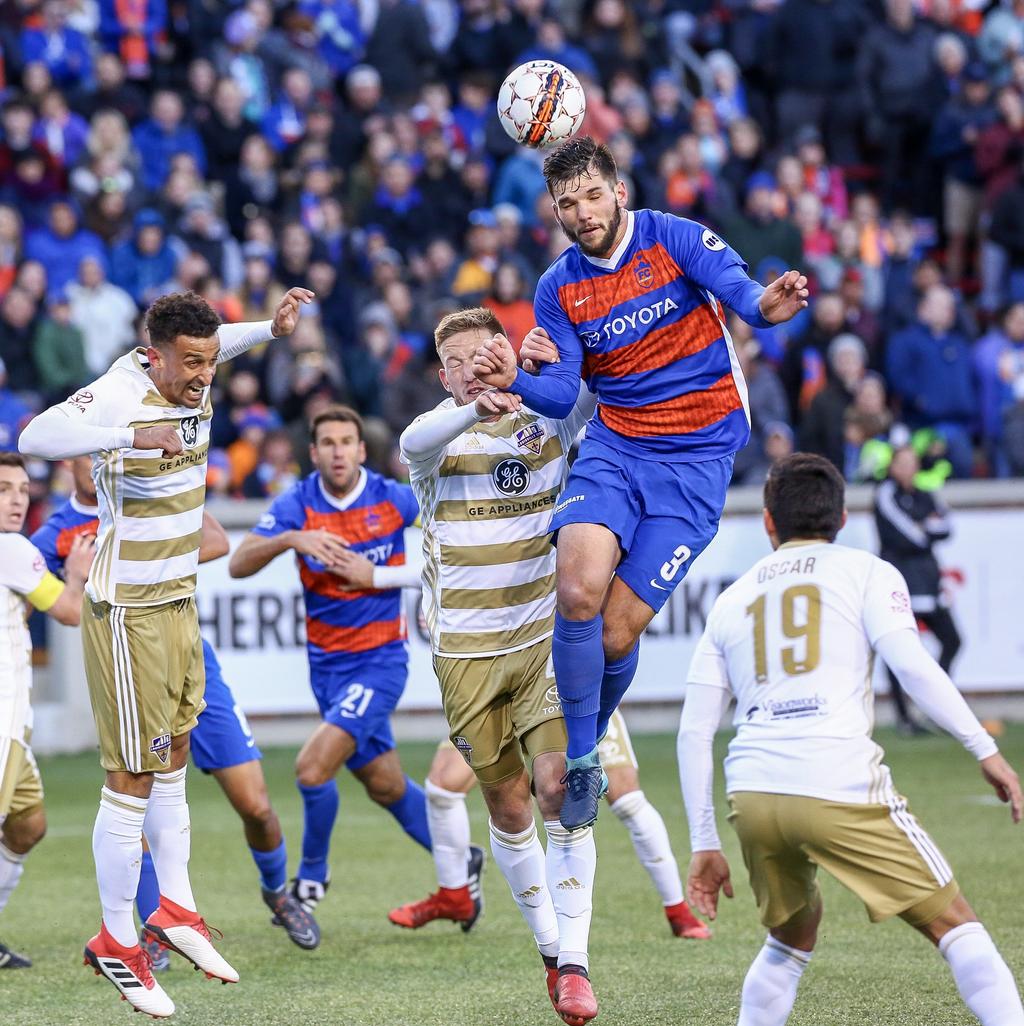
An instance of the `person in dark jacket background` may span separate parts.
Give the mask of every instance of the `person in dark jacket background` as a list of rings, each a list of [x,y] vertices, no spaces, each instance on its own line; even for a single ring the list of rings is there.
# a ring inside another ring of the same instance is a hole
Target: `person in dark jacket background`
[[[875,495],[874,512],[880,543],[880,556],[895,566],[905,578],[910,596],[911,608],[917,619],[931,631],[941,646],[938,663],[948,673],[961,645],[961,638],[948,607],[948,600],[942,591],[940,568],[933,551],[936,542],[947,539],[951,533],[948,510],[934,492],[925,491],[915,485],[915,478],[920,468],[920,462],[913,448],[906,446],[893,452],[888,478],[879,485]],[[926,732],[909,714],[905,696],[895,676],[890,671],[891,690],[901,731],[911,734]]]

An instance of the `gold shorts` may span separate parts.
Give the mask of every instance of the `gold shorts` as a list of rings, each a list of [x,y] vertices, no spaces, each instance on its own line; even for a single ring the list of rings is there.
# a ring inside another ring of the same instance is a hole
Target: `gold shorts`
[[[165,772],[169,766],[171,739],[193,729],[205,704],[205,669],[195,600],[190,598],[153,606],[131,607],[94,603],[87,596],[83,603],[82,628],[84,658],[91,702],[99,738],[102,766],[106,771]]]
[[[616,710],[611,716],[605,736],[600,742],[598,748],[601,763],[603,768],[606,772],[612,769],[630,767],[637,771],[638,765],[631,743],[631,739],[624,720],[620,712]]]
[[[914,927],[924,925],[938,917],[959,894],[959,888],[944,857],[898,796],[889,804],[845,804],[807,797],[750,792],[730,793],[730,821],[738,836],[763,925],[770,929],[782,925],[806,907],[812,907],[820,900],[816,876],[819,865],[860,898],[874,923],[899,914]]]
[[[44,796],[41,778],[31,748],[26,744],[7,738],[0,738],[0,824],[7,818],[12,818],[42,806]]]
[[[495,785],[521,772],[524,767],[524,753],[531,761],[543,753],[566,751],[566,733],[551,663],[551,642],[545,640],[521,650],[500,656],[458,659],[435,655],[434,666],[439,682],[445,715],[450,727],[450,738],[475,773],[482,786]]]

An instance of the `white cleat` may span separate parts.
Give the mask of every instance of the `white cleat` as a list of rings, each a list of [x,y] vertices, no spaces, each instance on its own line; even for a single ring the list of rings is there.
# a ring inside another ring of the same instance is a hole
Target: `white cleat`
[[[177,907],[170,908],[162,898],[159,908],[148,919],[143,929],[145,934],[165,947],[177,953],[192,963],[197,970],[204,972],[207,978],[220,980],[224,983],[237,983],[240,975],[217,951],[211,943],[209,929],[198,913],[186,911]]]
[[[134,1009],[155,1018],[167,1018],[175,1012],[174,1003],[153,976],[148,953],[138,946],[133,949],[126,949],[116,943],[102,926],[101,931],[88,942],[84,950],[84,964],[93,968],[96,974],[105,977],[119,992],[123,1000],[131,1004]]]

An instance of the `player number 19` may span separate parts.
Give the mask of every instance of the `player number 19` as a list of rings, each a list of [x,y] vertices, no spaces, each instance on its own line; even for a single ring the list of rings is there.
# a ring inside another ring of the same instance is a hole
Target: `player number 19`
[[[803,651],[799,655],[797,645],[781,648],[782,671],[791,676],[812,672],[819,665],[821,650],[821,593],[817,585],[805,584],[788,587],[781,595],[781,622],[783,635],[790,640],[803,640]],[[768,677],[766,634],[766,614],[767,596],[762,594],[746,608],[746,613],[753,618],[753,637],[755,674],[758,684],[767,683]],[[798,621],[798,600],[803,600],[803,617]]]

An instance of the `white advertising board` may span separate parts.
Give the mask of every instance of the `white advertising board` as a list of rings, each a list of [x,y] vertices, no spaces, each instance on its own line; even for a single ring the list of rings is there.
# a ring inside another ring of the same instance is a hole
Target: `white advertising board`
[[[295,561],[284,555],[254,577],[236,582],[228,576],[226,559],[201,566],[197,598],[204,634],[217,650],[227,679],[244,710],[258,715],[315,711],[309,688],[304,643],[304,614]],[[970,510],[953,513],[955,535],[939,552],[964,645],[953,672],[962,690],[1024,690],[1024,634],[1018,625],[1024,605],[1024,569],[1014,541],[1024,534],[1024,510]],[[758,515],[726,516],[719,533],[655,619],[641,645],[640,669],[628,697],[635,701],[679,700],[690,658],[715,597],[770,549]],[[405,592],[410,639],[410,677],[401,708],[432,709],[440,706],[428,648],[416,624],[417,595]],[[877,544],[871,515],[853,513],[839,541],[870,550]],[[418,530],[408,531],[407,548],[419,548]],[[233,547],[245,532],[231,532]]]

